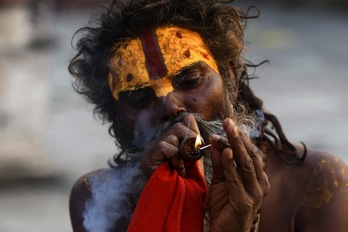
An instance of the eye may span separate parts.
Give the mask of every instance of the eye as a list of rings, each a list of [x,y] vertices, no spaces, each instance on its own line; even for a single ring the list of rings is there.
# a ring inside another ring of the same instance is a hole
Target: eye
[[[146,107],[151,104],[156,97],[155,93],[152,88],[147,87],[143,87],[135,90],[131,90],[121,93],[120,94],[120,98],[126,100],[127,104],[134,108],[135,109],[141,109]]]
[[[184,74],[182,73],[175,76],[172,81],[172,84],[174,88],[187,89],[192,89],[196,87],[201,83],[202,77],[200,73],[201,72],[195,71],[193,72],[186,73]]]

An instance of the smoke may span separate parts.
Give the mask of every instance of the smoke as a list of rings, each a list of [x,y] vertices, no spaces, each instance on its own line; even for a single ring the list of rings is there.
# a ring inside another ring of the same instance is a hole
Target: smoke
[[[100,175],[93,175],[88,179],[91,189],[92,195],[85,205],[85,210],[83,214],[84,219],[83,226],[89,232],[110,232],[115,225],[114,223],[120,219],[130,221],[133,212],[141,192],[146,183],[146,179],[140,167],[140,163],[129,163],[129,164],[119,168],[106,170]]]
[[[140,167],[140,154],[142,146],[138,153],[129,153],[125,151],[120,154],[120,162],[116,162],[117,167],[104,171],[99,175],[92,176],[88,179],[92,195],[85,205],[85,210],[83,214],[84,220],[83,225],[88,232],[109,232],[115,227],[115,223],[121,219],[125,222],[130,222],[134,210],[140,196],[142,190],[145,185],[147,180]],[[195,118],[202,137],[207,142],[211,134],[218,134],[225,136],[223,129],[221,120],[211,121],[204,121],[199,114],[192,114]],[[261,125],[263,121],[263,115],[260,110],[255,118],[247,119],[237,122],[240,128],[252,137],[260,135]],[[182,122],[187,113],[182,113],[175,117],[171,118],[156,128],[152,134],[150,141],[158,139],[166,130],[176,123]],[[212,166],[209,151],[205,149],[204,160],[205,177],[208,186],[210,186],[212,175]]]
[[[136,147],[143,147],[145,146],[147,141],[146,140],[145,138],[150,138],[153,133],[154,128],[150,125],[149,126],[149,121],[148,123],[150,113],[148,112],[142,112],[137,119],[134,125],[133,139],[132,144]]]

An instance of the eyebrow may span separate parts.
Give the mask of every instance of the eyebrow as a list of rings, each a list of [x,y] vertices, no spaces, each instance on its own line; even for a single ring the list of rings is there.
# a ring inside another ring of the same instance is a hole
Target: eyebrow
[[[151,86],[148,84],[139,84],[134,86],[133,86],[125,90],[119,92],[121,93],[118,94],[122,95],[120,94],[124,95],[129,96],[134,92],[141,89],[144,89]]]
[[[177,72],[171,77],[173,78],[178,77],[185,74],[190,72],[195,69],[199,68],[203,68],[202,67],[205,63],[202,61],[198,61],[194,63],[193,63],[190,65],[184,67]]]

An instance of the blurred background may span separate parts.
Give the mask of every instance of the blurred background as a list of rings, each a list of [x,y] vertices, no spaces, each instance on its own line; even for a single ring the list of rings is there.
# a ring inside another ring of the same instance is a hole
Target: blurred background
[[[86,0],[0,0],[0,232],[45,231],[58,232],[71,231],[68,209],[69,192],[75,180],[85,173],[98,168],[107,167],[107,162],[116,152],[113,141],[107,132],[107,127],[93,117],[92,107],[73,91],[71,83],[72,79],[67,70],[68,62],[75,53],[70,43],[75,30],[87,24],[99,4],[108,1]],[[348,126],[348,0],[310,0],[306,1],[274,0],[253,1],[246,0],[237,2],[242,7],[256,5],[262,14],[259,18],[248,22],[246,42],[248,46],[246,57],[256,64],[266,59],[271,61],[257,69],[258,79],[251,81],[252,86],[260,97],[264,100],[266,109],[278,116],[290,140],[297,142],[303,141],[309,146],[319,149],[328,150],[348,162],[347,134]],[[257,11],[251,10],[251,15]]]

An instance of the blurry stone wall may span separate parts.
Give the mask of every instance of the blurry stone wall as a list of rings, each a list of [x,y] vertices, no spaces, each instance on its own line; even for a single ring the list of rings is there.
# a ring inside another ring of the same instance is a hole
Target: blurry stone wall
[[[50,91],[47,81],[49,77],[50,56],[48,47],[51,39],[51,34],[50,27],[52,8],[52,1],[46,0],[22,0],[18,1],[14,0],[8,1],[0,0],[0,180],[22,177],[40,177],[50,175],[50,158],[46,148],[45,135],[48,128],[47,118],[49,111]]]

